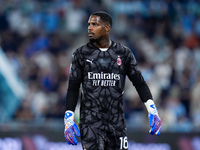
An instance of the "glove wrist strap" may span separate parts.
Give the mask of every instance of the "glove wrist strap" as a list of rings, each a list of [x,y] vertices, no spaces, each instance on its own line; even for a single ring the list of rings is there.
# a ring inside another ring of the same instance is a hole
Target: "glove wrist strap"
[[[74,112],[70,110],[66,110],[68,111],[65,111],[65,115],[64,119],[65,125],[68,120],[69,120],[73,121],[74,119]]]
[[[148,101],[144,103],[147,109],[148,113],[154,114],[155,116],[155,114],[158,115],[158,112],[155,104],[153,100],[152,99],[148,99],[150,100],[146,100]]]

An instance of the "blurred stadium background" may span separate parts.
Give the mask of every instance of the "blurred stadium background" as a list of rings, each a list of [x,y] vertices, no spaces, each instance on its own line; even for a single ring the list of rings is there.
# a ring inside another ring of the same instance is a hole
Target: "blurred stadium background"
[[[77,147],[68,146],[65,141],[63,134],[63,118],[65,110],[65,99],[69,67],[72,53],[76,48],[87,42],[87,23],[89,15],[93,12],[99,10],[103,10],[109,12],[113,17],[114,24],[112,31],[112,39],[122,43],[130,48],[135,55],[141,70],[152,91],[162,122],[162,132],[159,137],[148,135],[149,126],[146,111],[138,96],[130,82],[127,82],[124,100],[124,108],[128,129],[130,150],[200,150],[200,0],[140,0],[1,0],[0,3],[0,150],[40,150],[81,149],[80,143]],[[76,111],[76,119],[78,120],[78,111]]]

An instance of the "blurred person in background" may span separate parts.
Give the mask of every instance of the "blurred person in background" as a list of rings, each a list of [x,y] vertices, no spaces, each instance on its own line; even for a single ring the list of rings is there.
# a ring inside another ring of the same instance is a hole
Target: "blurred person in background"
[[[198,75],[197,80],[192,89],[191,96],[191,104],[190,108],[191,110],[191,115],[193,119],[195,129],[199,129],[200,125],[200,100],[199,102],[200,94],[200,73],[198,73]]]
[[[159,135],[161,128],[161,121],[158,115],[158,112],[154,103],[151,92],[138,67],[136,59],[131,50],[127,47],[110,39],[110,33],[112,25],[112,18],[107,12],[99,11],[94,13],[89,17],[88,24],[88,29],[89,43],[80,47],[73,53],[66,99],[66,110],[64,119],[65,127],[64,134],[68,144],[76,145],[77,143],[76,135],[81,136],[81,140],[83,149],[91,150],[120,149],[128,149],[128,145],[127,132],[123,108],[123,102],[122,98],[124,94],[124,89],[126,76],[128,76],[130,80],[135,87],[142,101],[145,105],[149,114],[150,132],[153,135]],[[82,85],[80,116],[80,133],[78,127],[74,121],[74,111],[78,101],[80,85]]]

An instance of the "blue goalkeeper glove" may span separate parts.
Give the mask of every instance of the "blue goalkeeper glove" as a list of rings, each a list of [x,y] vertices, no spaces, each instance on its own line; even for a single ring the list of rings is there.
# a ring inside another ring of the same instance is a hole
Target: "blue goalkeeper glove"
[[[65,114],[64,121],[65,125],[64,134],[66,140],[68,144],[77,145],[78,141],[77,142],[76,136],[80,136],[80,133],[78,127],[74,121],[74,113],[71,111],[66,111]]]
[[[153,101],[154,100],[148,100],[148,101],[144,103],[147,109],[148,113],[149,123],[151,128],[149,132],[150,134],[155,135],[153,134],[160,135],[161,127],[161,119],[159,117],[158,112],[156,106]]]

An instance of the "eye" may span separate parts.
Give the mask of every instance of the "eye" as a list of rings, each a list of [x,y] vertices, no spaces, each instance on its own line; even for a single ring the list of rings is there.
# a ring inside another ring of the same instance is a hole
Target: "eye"
[[[88,27],[91,26],[98,26],[98,24],[94,22],[95,23],[88,23]]]
[[[93,26],[97,26],[97,24],[96,23],[92,23]]]

